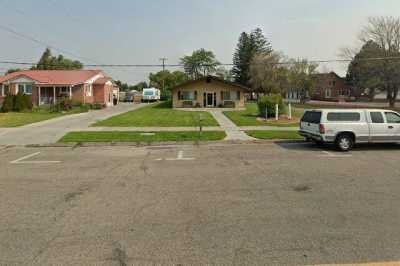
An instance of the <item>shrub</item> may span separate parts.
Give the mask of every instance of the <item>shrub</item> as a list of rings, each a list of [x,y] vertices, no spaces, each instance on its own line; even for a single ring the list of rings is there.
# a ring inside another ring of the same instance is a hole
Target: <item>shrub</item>
[[[32,102],[31,96],[20,92],[15,96],[14,101],[13,110],[17,112],[20,112],[28,110],[32,110],[33,107]]]
[[[100,103],[95,103],[91,105],[91,109],[95,110],[99,110],[105,108],[105,105]]]
[[[13,95],[7,94],[3,102],[3,104],[1,110],[1,111],[5,113],[10,112],[14,109],[14,100],[15,96]]]
[[[270,94],[272,95],[263,96],[258,102],[258,108],[260,116],[264,117],[266,116],[265,112],[267,108],[268,112],[268,117],[273,117],[276,115],[275,112],[275,107],[277,103],[279,107],[279,114],[283,114],[285,110],[285,106],[283,102],[282,96],[279,94]]]

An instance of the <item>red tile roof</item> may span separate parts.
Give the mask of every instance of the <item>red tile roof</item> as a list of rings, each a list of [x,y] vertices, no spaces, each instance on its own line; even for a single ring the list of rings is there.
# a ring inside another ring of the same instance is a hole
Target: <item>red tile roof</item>
[[[26,77],[36,81],[40,84],[47,85],[75,85],[83,83],[97,75],[103,72],[100,70],[26,70],[22,71],[18,71],[2,77],[0,77],[0,83],[11,80],[21,77]]]

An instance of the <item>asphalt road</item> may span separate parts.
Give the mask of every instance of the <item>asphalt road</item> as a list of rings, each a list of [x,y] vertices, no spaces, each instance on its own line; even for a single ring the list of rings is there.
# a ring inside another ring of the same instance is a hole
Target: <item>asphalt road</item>
[[[132,147],[50,148],[0,148],[0,265],[211,265],[302,265],[386,262],[400,261],[400,146],[389,145],[385,146],[361,147],[348,154],[338,153],[329,149],[323,150],[308,144],[283,144],[216,145],[136,148]]]

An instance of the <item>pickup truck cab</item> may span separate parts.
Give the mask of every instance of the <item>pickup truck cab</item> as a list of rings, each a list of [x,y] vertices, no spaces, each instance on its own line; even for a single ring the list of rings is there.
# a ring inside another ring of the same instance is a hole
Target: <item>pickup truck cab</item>
[[[340,151],[348,151],[352,149],[356,143],[393,143],[400,142],[400,114],[390,110],[368,109],[318,109],[314,110],[306,110],[300,124],[300,135],[304,136],[307,140],[319,143],[334,143]]]

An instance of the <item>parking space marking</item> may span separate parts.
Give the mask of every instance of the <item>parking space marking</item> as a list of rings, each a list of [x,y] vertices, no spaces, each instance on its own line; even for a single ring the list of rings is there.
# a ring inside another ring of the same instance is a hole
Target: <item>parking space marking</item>
[[[10,162],[10,164],[48,164],[57,163],[61,163],[61,161],[26,161],[26,160],[34,157],[40,154],[41,154],[41,152],[37,152],[25,156],[18,159]]]
[[[162,160],[171,161],[191,161],[196,159],[194,158],[184,158],[184,151],[182,150],[181,149],[178,153],[177,158],[165,158],[167,159],[159,158],[155,160],[158,161],[164,161]]]
[[[338,155],[327,151],[323,151],[321,152],[325,154],[326,155],[321,155],[317,157],[330,158],[349,158],[353,156],[350,154],[344,154]]]

